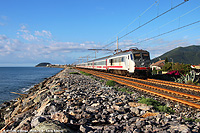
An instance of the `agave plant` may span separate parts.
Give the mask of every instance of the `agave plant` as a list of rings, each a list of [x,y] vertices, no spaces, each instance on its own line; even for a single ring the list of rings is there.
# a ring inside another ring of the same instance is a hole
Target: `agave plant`
[[[196,79],[196,75],[195,71],[191,71],[191,72],[186,74],[186,75],[181,74],[181,77],[176,79],[174,77],[175,81],[176,82],[181,83],[185,83],[189,84],[187,83],[193,84],[197,83],[199,79]]]

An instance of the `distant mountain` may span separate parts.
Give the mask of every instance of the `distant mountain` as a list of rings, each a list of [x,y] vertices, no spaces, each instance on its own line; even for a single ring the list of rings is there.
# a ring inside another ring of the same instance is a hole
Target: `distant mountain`
[[[194,45],[186,47],[179,47],[172,50],[168,52],[167,52],[160,56],[153,59],[152,60],[153,63],[159,60],[159,58],[163,60],[167,59],[165,58],[167,57],[169,62],[171,62],[172,60],[169,58],[173,58],[173,62],[177,62],[186,64],[190,64],[195,65],[200,64],[200,46]]]
[[[44,63],[40,63],[35,66],[36,67],[47,67],[45,66],[50,65],[50,63],[42,62]]]

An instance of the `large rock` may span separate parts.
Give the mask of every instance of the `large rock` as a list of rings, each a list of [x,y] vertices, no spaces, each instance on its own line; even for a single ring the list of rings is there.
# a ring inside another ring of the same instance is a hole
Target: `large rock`
[[[62,112],[55,112],[57,113],[52,113],[51,115],[51,119],[60,121],[62,123],[67,123],[68,121],[68,117]]]
[[[30,131],[30,133],[35,132],[45,133],[52,132],[63,132],[67,133],[71,133],[75,132],[68,127],[63,124],[59,123],[61,122],[56,121],[52,121],[48,120],[50,121],[45,121],[39,124],[34,128],[33,127]]]
[[[186,125],[182,124],[177,124],[179,125],[171,125],[170,127],[170,131],[180,132],[185,133],[190,133],[191,131],[190,130]]]

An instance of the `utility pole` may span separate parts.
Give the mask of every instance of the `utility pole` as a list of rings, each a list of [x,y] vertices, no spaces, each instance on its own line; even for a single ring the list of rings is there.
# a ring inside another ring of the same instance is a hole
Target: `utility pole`
[[[111,51],[113,50],[105,49],[87,49],[90,50],[94,50],[95,52],[95,60],[96,58],[96,54],[99,50],[106,51]]]
[[[172,60],[172,71],[173,69],[173,58],[169,58]]]
[[[118,35],[117,37],[117,54],[118,52],[119,47],[118,42]]]

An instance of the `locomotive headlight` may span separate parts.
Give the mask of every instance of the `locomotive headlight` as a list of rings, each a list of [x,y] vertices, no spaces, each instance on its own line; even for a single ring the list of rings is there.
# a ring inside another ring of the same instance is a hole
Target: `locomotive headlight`
[[[144,64],[144,62],[142,62],[141,65],[142,67]]]

